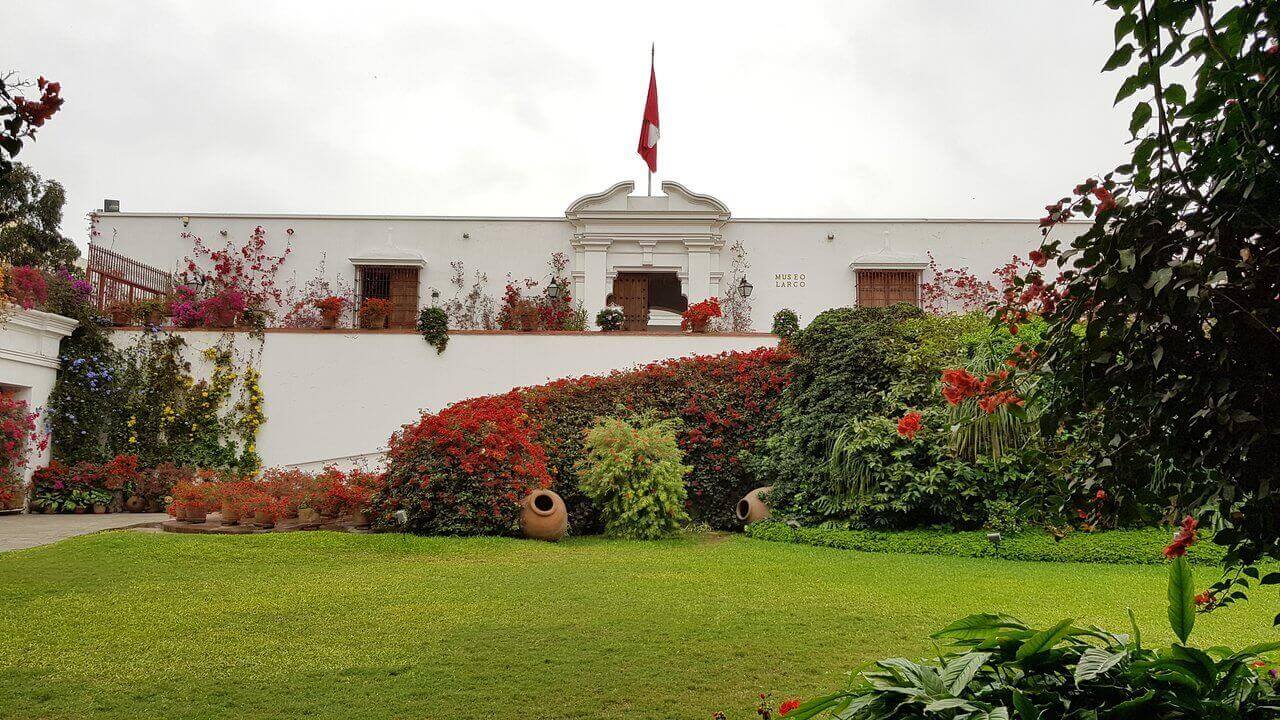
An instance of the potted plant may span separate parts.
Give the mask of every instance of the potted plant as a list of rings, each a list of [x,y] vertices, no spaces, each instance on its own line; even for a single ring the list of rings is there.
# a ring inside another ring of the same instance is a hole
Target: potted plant
[[[138,301],[132,305],[132,316],[134,321],[143,325],[160,325],[167,311],[167,302],[159,298]]]
[[[230,328],[235,326],[237,320],[247,307],[245,294],[236,288],[226,288],[220,292],[202,301],[200,305],[205,326],[215,328]]]
[[[610,304],[600,311],[596,317],[596,322],[602,331],[608,332],[621,330],[625,320],[625,314],[623,309],[619,306]]]
[[[106,310],[114,325],[121,326],[129,325],[133,321],[134,311],[130,302],[126,300],[116,300],[107,305]]]
[[[280,501],[265,493],[260,493],[247,498],[242,507],[242,513],[246,516],[252,515],[254,525],[261,529],[270,529],[275,527],[276,522],[280,515]]]
[[[696,333],[706,333],[712,319],[722,317],[722,311],[718,299],[714,297],[691,305],[682,315],[681,329]]]
[[[368,298],[362,302],[358,313],[361,329],[381,329],[386,327],[391,307],[389,301],[379,298]]]
[[[314,301],[313,306],[320,311],[322,329],[332,329],[336,327],[341,316],[348,304],[347,299],[339,296],[328,296]]]

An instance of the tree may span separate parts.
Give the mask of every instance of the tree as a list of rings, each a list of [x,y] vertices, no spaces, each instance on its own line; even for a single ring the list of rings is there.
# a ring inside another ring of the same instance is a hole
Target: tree
[[[31,265],[44,267],[51,270],[64,266],[71,266],[80,255],[73,241],[60,233],[66,190],[55,180],[44,180],[28,166],[17,162],[6,175],[0,176],[0,260],[15,265]]]
[[[1027,370],[1051,376],[1044,420],[1048,430],[1100,421],[1105,441],[1094,482],[1141,484],[1212,522],[1234,571],[1213,589],[1222,602],[1243,597],[1260,558],[1280,556],[1280,234],[1280,104],[1279,3],[1273,0],[1215,3],[1204,0],[1106,0],[1120,15],[1114,30],[1116,49],[1102,70],[1130,69],[1115,102],[1138,96],[1131,118],[1133,159],[1102,178],[1084,181],[1072,194],[1047,207],[1042,248],[1031,254],[1034,266],[1016,282],[1000,318],[1013,327],[1030,312],[1041,312],[1050,324],[1035,352],[1025,354]],[[1092,217],[1091,229],[1066,245],[1053,236],[1052,227],[1073,216]],[[1133,466],[1144,451],[1170,461],[1173,474]],[[1192,87],[1167,80],[1172,68],[1188,63]],[[1052,263],[1060,271],[1054,279],[1046,268]]]
[[[25,139],[34,138],[38,129],[60,109],[64,101],[60,95],[60,83],[47,81],[40,76],[34,85],[40,97],[36,100],[29,100],[22,93],[33,85],[16,77],[15,73],[10,72],[0,76],[0,145],[0,177],[8,173],[12,166],[12,160],[21,150]]]

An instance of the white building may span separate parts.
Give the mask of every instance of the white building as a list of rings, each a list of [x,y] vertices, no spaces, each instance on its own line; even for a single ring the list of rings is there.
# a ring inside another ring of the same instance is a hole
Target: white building
[[[449,282],[453,261],[463,262],[469,278],[479,270],[489,277],[488,295],[499,299],[507,279],[549,280],[548,258],[553,251],[571,254],[572,298],[583,303],[590,319],[611,299],[626,307],[630,329],[670,327],[687,304],[726,294],[743,279],[732,272],[736,247],[749,267],[744,275],[752,286],[753,329],[768,330],[773,313],[782,308],[794,308],[805,322],[824,309],[861,303],[919,302],[919,284],[926,281],[930,253],[941,267],[969,267],[979,278],[1039,245],[1040,235],[1035,220],[976,220],[792,218],[733,218],[727,204],[669,181],[661,183],[661,196],[637,196],[630,181],[573,200],[562,217],[451,217],[101,212],[95,243],[160,269],[179,269],[192,249],[186,231],[217,247],[226,237],[243,241],[259,225],[266,229],[270,249],[279,253],[287,243],[294,249],[282,272],[282,279],[301,285],[324,265],[328,278],[342,277],[360,296],[392,299],[394,324],[412,326],[418,308],[431,302],[432,289],[448,300],[455,293]]]

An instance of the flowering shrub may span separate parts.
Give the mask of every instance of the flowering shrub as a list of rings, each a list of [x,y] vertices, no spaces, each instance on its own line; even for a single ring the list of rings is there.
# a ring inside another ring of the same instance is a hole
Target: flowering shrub
[[[622,328],[625,320],[625,312],[620,306],[614,305],[608,305],[597,313],[596,319],[596,323],[602,331],[617,331]]]
[[[206,298],[200,303],[200,313],[207,326],[217,328],[229,328],[235,325],[239,317],[247,308],[246,295],[240,290],[233,287],[228,287],[216,294]]]
[[[41,96],[35,100],[29,100],[15,93],[22,87],[29,87],[29,83],[15,79],[10,75],[0,76],[0,115],[9,117],[0,127],[0,175],[9,173],[13,167],[12,158],[20,152],[24,139],[34,137],[38,128],[42,127],[62,106],[64,100],[60,95],[60,83],[47,81],[43,76],[37,77],[36,86]]]
[[[350,302],[344,297],[330,295],[313,301],[312,306],[316,308],[320,313],[322,324],[327,327],[333,327],[337,325],[341,316],[348,306]]]
[[[613,536],[641,539],[656,539],[675,533],[688,518],[684,508],[686,496],[683,478],[692,468],[682,464],[682,454],[676,442],[672,421],[659,421],[643,417],[634,425],[625,420],[603,417],[586,433],[584,462],[578,474],[581,490],[599,506],[606,533]]]
[[[361,328],[370,329],[380,329],[385,327],[391,308],[390,301],[379,298],[366,298],[361,303],[358,313]]]
[[[196,471],[188,468],[179,468],[168,463],[152,468],[139,467],[138,457],[131,455],[119,455],[104,463],[82,461],[69,466],[57,460],[51,461],[49,465],[38,469],[32,474],[33,506],[66,512],[82,509],[96,502],[106,503],[117,497],[139,496],[153,505],[161,505],[172,492],[175,486],[193,480]]]
[[[29,453],[33,447],[42,451],[47,443],[46,437],[37,431],[36,421],[39,414],[30,410],[26,402],[7,394],[0,394],[0,508],[8,508],[21,501],[25,473],[29,460]]]
[[[47,299],[47,283],[44,275],[38,268],[27,266],[17,266],[9,269],[5,279],[4,290],[10,299],[25,310],[29,310],[44,305]]]
[[[715,297],[693,304],[682,314],[681,329],[694,332],[704,332],[707,328],[712,319],[723,317],[719,301]]]
[[[170,305],[170,312],[177,327],[187,328],[200,326],[204,320],[204,310],[195,288],[187,285],[180,285],[175,288],[175,296]]]
[[[386,486],[374,501],[374,510],[383,524],[396,509],[406,511],[408,530],[431,534],[488,534],[509,535],[517,533],[521,499],[534,489],[551,486],[545,450],[536,442],[537,426],[526,413],[516,393],[476,398],[456,403],[435,414],[424,414],[416,424],[406,425],[392,436],[387,454]]]
[[[464,293],[466,286],[465,266],[463,261],[452,261],[450,283],[454,288],[454,296],[449,300],[445,301],[442,307],[448,317],[450,326],[456,329],[473,329],[492,330],[498,327],[497,315],[494,300],[486,291],[489,281],[487,275],[479,270],[475,271],[473,281],[469,289]]]
[[[788,340],[798,332],[800,328],[799,323],[799,318],[795,311],[788,308],[784,308],[775,313],[773,318],[771,332],[783,340]]]
[[[518,282],[508,278],[497,318],[498,325],[503,329],[528,331],[545,330],[584,330],[586,322],[584,311],[573,303],[566,275],[569,259],[564,252],[554,252],[548,261],[551,279],[560,289],[559,295],[553,298],[549,292],[550,286],[539,291],[540,283],[528,278]]]
[[[244,244],[238,245],[228,238],[223,247],[215,249],[207,245],[202,238],[186,231],[180,236],[192,243],[194,257],[188,256],[179,278],[193,294],[188,302],[195,300],[194,286],[202,286],[205,296],[200,302],[220,296],[224,297],[210,309],[228,313],[230,307],[242,303],[248,324],[253,327],[262,328],[277,309],[284,304],[285,294],[277,283],[276,276],[293,249],[287,244],[281,254],[275,255],[266,250],[266,230],[258,225]],[[212,318],[219,322],[226,319],[226,314]],[[239,295],[225,295],[233,289]],[[174,311],[175,320],[180,314]],[[285,232],[292,235],[291,229]]]
[[[950,312],[966,313],[985,310],[989,304],[996,302],[1000,298],[996,286],[988,281],[978,279],[967,267],[940,269],[931,252],[928,254],[929,264],[929,280],[921,283],[920,290],[921,307],[927,312],[936,314]]]

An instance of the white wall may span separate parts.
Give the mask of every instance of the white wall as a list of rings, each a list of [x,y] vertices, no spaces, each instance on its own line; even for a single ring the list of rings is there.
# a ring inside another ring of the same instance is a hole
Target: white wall
[[[314,275],[323,258],[329,278],[339,275],[351,284],[355,271],[347,259],[387,245],[388,233],[396,247],[421,253],[427,261],[423,286],[437,288],[446,301],[455,293],[449,282],[452,261],[462,260],[467,270],[467,290],[476,269],[489,275],[488,294],[498,302],[507,277],[547,280],[549,254],[558,251],[573,255],[573,227],[567,218],[455,218],[191,214],[184,228],[182,213],[102,213],[95,242],[162,269],[176,269],[190,252],[190,242],[180,237],[185,230],[200,236],[211,246],[224,243],[221,232],[242,243],[258,224],[266,228],[270,248],[278,254],[289,241],[294,251],[281,271],[281,285],[302,284]],[[723,273],[725,285],[729,284],[731,244],[741,238],[751,267],[747,273],[756,290],[752,298],[754,329],[768,331],[773,313],[786,306],[795,309],[806,322],[823,309],[853,304],[855,277],[850,265],[859,258],[885,251],[923,261],[931,251],[941,268],[966,266],[982,279],[1015,255],[1024,256],[1041,242],[1036,220],[972,220],[732,219],[723,225],[724,248],[712,254],[710,271]],[[619,232],[608,251],[606,267],[634,265],[641,254],[637,241],[666,232],[682,215],[674,210],[672,219],[657,218],[652,211],[635,210],[639,224],[629,227],[625,210],[617,220]],[[661,244],[653,253],[653,265],[689,268],[686,248],[678,242]],[[805,286],[778,287],[777,274],[804,274]],[[587,301],[587,307],[603,304],[602,297]],[[1076,225],[1058,232],[1083,231],[1084,226]],[[603,278],[593,283],[610,291]]]
[[[77,321],[58,315],[32,310],[17,310],[0,328],[0,386],[26,402],[33,411],[43,411],[56,381],[58,371],[61,340],[70,335],[77,325]],[[28,481],[35,468],[47,464],[50,450],[46,447],[42,452],[31,449],[26,475]]]
[[[668,358],[774,346],[776,338],[766,335],[587,334],[453,333],[444,354],[437,354],[417,333],[379,332],[266,332],[259,366],[267,420],[259,432],[257,449],[265,465],[307,465],[346,461],[378,455],[394,430],[417,419],[422,410],[435,411],[461,399],[505,391],[558,378],[601,373]],[[181,331],[189,346],[189,359],[197,370],[208,365],[198,353],[221,340],[223,333],[214,331]],[[112,332],[112,341],[121,348],[136,343],[140,331]],[[257,342],[246,333],[234,333],[239,350],[257,349]]]

